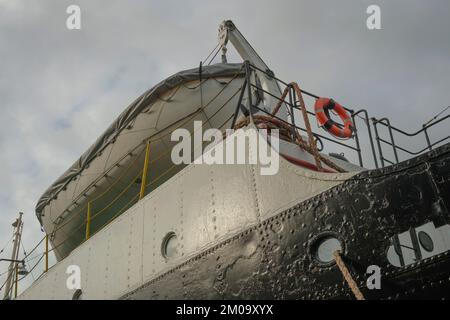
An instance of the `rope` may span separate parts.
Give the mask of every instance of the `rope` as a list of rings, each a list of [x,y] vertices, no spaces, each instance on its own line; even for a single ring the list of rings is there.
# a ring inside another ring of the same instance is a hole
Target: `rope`
[[[345,170],[340,167],[330,160],[324,157],[318,152],[314,137],[309,120],[308,115],[302,93],[302,91],[297,83],[291,82],[285,89],[282,95],[272,113],[272,116],[275,116],[279,111],[286,97],[289,92],[291,87],[294,89],[299,99],[300,105],[300,109],[302,113],[306,129],[308,135],[309,145],[304,141],[302,137],[299,133],[297,128],[295,128],[296,140],[295,142],[303,149],[312,154],[315,160],[317,167],[319,171],[323,171],[322,162],[339,172],[345,172]],[[291,112],[287,106],[286,107],[287,111],[293,120],[294,116]],[[299,109],[296,105],[297,101],[294,102],[295,108]]]
[[[253,115],[254,123],[260,128],[265,128],[280,129],[280,137],[287,141],[291,141],[299,145],[303,149],[311,154],[313,152],[312,148],[304,141],[296,129],[296,137],[294,138],[291,137],[291,126],[285,122],[272,117],[272,116],[257,115]],[[320,160],[328,166],[338,172],[346,172],[330,160],[319,154]],[[248,125],[250,122],[250,117],[246,117],[239,120],[235,126],[235,129],[238,129]]]
[[[41,239],[29,253],[28,251],[28,254],[23,258],[25,259],[29,257],[38,247],[45,239],[45,237]]]
[[[23,241],[21,241],[21,245],[23,250],[24,255],[24,259],[23,260],[28,264],[29,264],[29,260],[25,258],[27,255],[26,249],[25,248],[23,244]],[[33,271],[28,271],[31,273],[33,280],[34,282],[35,280],[35,278],[32,272]]]
[[[33,271],[43,258],[46,255],[44,254],[43,254],[33,267],[32,267],[28,273],[22,277],[18,279],[18,283],[19,282],[25,278],[30,274],[32,274]]]
[[[207,65],[210,65],[220,51],[221,48],[219,47],[216,52]]]
[[[357,300],[365,300],[365,299],[362,293],[354,280],[345,264],[345,263],[342,259],[340,251],[335,251],[333,254],[337,265],[342,274],[344,278],[351,290]]]
[[[99,211],[92,215],[94,216],[91,217],[91,221],[106,210],[111,207],[112,204],[114,203],[131,188],[136,182],[135,182],[142,174],[142,169],[131,181],[117,196],[113,199],[103,208]]]
[[[3,289],[7,282],[10,278],[11,277],[7,277],[7,278],[0,288],[0,291]]]
[[[293,88],[298,96],[300,104],[300,109],[302,113],[308,137],[309,143],[309,147],[298,133],[297,135],[296,133],[299,146],[304,149],[311,153],[315,159],[316,165],[319,171],[324,171],[321,163],[321,159],[314,140],[314,137],[309,120],[305,104],[303,98],[301,90],[296,82],[292,82],[286,87],[279,101],[273,111],[272,114],[274,117],[278,112],[291,88]],[[294,116],[292,113],[291,115],[292,119]],[[298,103],[294,100],[294,104]],[[289,108],[287,108],[289,113],[290,113]]]
[[[14,233],[9,240],[8,240],[4,246],[0,251],[0,253],[1,255],[12,240],[14,237]]]
[[[294,88],[295,92],[298,96],[300,104],[300,106],[303,116],[309,140],[309,145],[312,150],[312,153],[315,159],[317,167],[320,171],[322,171],[322,167],[321,160],[319,156],[319,152],[318,152],[309,120],[305,104],[303,98],[301,90],[297,83],[293,82],[292,81],[291,86]],[[294,104],[296,104],[296,101],[294,101]],[[294,116],[293,114],[292,117]]]
[[[206,62],[217,48],[221,45],[220,44],[219,42],[211,51],[208,55],[203,61],[202,59],[202,63]]]

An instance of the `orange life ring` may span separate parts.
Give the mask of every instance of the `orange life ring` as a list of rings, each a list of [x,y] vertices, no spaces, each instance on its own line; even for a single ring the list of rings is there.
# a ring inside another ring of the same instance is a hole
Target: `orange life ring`
[[[320,126],[324,127],[327,131],[337,137],[347,139],[353,137],[354,128],[353,123],[350,116],[344,108],[339,104],[332,99],[326,98],[318,98],[315,104],[315,112],[316,118]],[[338,125],[334,120],[332,120],[329,114],[329,110],[334,110],[338,115],[345,125]]]

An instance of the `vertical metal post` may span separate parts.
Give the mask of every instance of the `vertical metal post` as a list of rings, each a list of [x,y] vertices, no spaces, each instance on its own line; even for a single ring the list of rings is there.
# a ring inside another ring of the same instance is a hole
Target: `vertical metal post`
[[[18,294],[18,281],[19,283],[18,278],[18,264],[16,261],[15,270],[15,286],[14,297],[17,298]]]
[[[397,148],[395,144],[394,138],[391,125],[390,124],[389,120],[387,120],[388,128],[392,144],[394,154],[396,161],[396,163],[399,163],[399,160],[397,152]]]
[[[351,114],[353,125],[355,137],[356,147],[358,149],[357,154],[358,152],[358,157],[360,166],[363,167],[363,162],[361,152],[360,143],[358,135],[358,133],[356,125],[355,116],[353,111],[351,111]]]
[[[362,109],[363,114],[364,112],[365,118],[364,120],[368,130],[369,137],[371,148],[372,153],[375,165],[375,166],[377,169],[379,168],[377,159],[375,149],[373,142],[373,139],[370,124],[368,114],[366,110]]]
[[[431,152],[432,148],[429,136],[428,134],[426,125],[423,125],[423,130],[425,135],[428,148]]]
[[[86,235],[85,239],[88,240],[90,237],[90,232],[91,214],[91,202],[88,202],[87,211],[86,228]]]
[[[145,157],[143,171],[142,173],[141,186],[139,198],[140,201],[145,195],[145,193],[147,181],[147,176],[149,163],[150,149],[150,141],[148,141],[146,147]]]
[[[249,61],[245,61],[245,66],[246,76],[247,88],[248,98],[250,117],[252,123],[253,121],[253,109],[252,96],[251,87],[250,76],[251,72],[250,65]]]
[[[236,108],[231,125],[231,129],[234,129],[237,119],[242,101],[244,93],[245,93],[247,81],[245,79],[242,86],[238,101]]]
[[[381,146],[380,142],[379,137],[377,126],[377,120],[374,118],[372,118],[373,126],[374,126],[375,136],[377,143],[381,165],[382,169],[384,166],[384,160]]]
[[[23,225],[22,218],[23,213],[20,211],[19,216],[13,224],[14,229],[15,227],[14,244],[11,257],[11,262],[8,271],[7,280],[5,284],[4,295],[4,299],[11,299],[11,294],[13,287],[14,282],[13,278],[14,272],[15,270],[17,275],[18,262],[17,262],[19,251],[21,238],[21,234]]]
[[[296,99],[295,90],[293,90],[292,86],[289,86],[289,98],[291,114],[292,132],[293,139],[294,141],[296,140],[296,136],[294,111],[294,104],[296,107]]]
[[[49,251],[48,250],[49,246],[49,242],[48,235],[46,235],[45,238],[45,272],[48,272],[48,260],[49,262],[48,255]]]

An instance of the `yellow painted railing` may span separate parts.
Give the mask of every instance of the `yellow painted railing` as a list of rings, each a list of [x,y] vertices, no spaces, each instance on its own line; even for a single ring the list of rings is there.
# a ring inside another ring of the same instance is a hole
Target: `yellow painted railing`
[[[90,236],[90,232],[91,216],[91,203],[89,200],[87,207],[87,213],[86,224],[86,228],[85,239],[88,240]]]
[[[149,164],[150,150],[150,142],[147,142],[145,155],[144,166],[142,174],[141,183],[141,187],[140,191],[139,200],[141,200],[145,195],[146,185],[148,169]]]

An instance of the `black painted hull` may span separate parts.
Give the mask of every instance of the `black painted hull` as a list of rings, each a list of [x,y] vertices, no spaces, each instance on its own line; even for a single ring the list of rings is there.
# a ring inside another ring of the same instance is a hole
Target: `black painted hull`
[[[122,297],[124,299],[355,299],[336,264],[321,266],[316,263],[311,252],[311,244],[319,234],[329,232],[337,236],[344,245],[344,261],[366,299],[403,299],[414,298],[435,299],[450,298],[450,255],[448,251],[403,267],[395,267],[388,262],[386,252],[392,244],[391,237],[431,221],[438,227],[450,223],[450,143],[429,153],[394,166],[362,173],[339,185],[313,198],[299,204],[216,246]],[[381,269],[381,289],[369,290],[366,285],[366,268],[370,265],[378,265]]]

